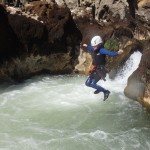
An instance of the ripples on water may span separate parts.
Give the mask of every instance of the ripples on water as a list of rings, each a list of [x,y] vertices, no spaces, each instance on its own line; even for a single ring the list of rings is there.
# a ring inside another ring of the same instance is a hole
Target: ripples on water
[[[11,85],[4,89],[2,85],[0,89],[0,149],[4,150],[83,150],[150,150],[150,115],[142,108],[140,104],[123,96],[123,89],[126,85],[125,81],[119,77],[114,81],[107,79],[107,82],[100,81],[99,83],[110,90],[111,90],[111,95],[107,101],[103,102],[103,94],[93,95],[94,90],[85,86],[84,83],[86,79],[86,76],[73,75],[59,76],[45,76],[41,76],[30,79],[21,84],[15,85]]]

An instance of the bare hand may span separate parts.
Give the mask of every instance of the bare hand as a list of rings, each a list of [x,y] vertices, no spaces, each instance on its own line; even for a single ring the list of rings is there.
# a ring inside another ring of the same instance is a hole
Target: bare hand
[[[119,55],[123,53],[124,51],[121,49],[119,49],[118,53]]]
[[[89,46],[86,44],[81,45],[84,47],[85,47]]]

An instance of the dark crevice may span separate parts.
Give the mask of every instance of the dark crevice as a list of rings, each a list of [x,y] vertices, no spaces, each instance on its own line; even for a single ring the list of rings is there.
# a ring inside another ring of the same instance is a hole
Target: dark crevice
[[[92,15],[95,20],[95,10],[96,12],[95,4],[93,4],[92,7]]]
[[[135,19],[135,13],[137,9],[138,11],[138,4],[137,0],[127,0],[127,1],[129,5],[129,10],[131,17]]]
[[[99,20],[104,18],[105,14],[108,13],[109,9],[110,8],[106,5],[104,5],[102,10],[100,12],[98,18]]]

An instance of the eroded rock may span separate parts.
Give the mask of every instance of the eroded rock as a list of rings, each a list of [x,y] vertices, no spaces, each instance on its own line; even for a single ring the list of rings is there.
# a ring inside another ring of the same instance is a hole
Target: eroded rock
[[[55,3],[48,4],[44,2],[33,2],[32,5],[26,7],[24,12],[19,12],[17,9],[17,13],[11,13],[11,8],[9,11],[2,19],[2,25],[4,24],[3,28],[0,29],[1,34],[0,35],[2,39],[3,39],[5,43],[0,43],[0,46],[7,46],[3,48],[4,53],[6,51],[6,55],[9,55],[9,59],[1,63],[0,72],[0,79],[5,79],[10,78],[16,80],[24,79],[32,75],[37,74],[43,72],[48,72],[52,74],[70,73],[73,72],[75,62],[77,57],[76,52],[80,43],[81,37],[82,36],[80,32],[77,28],[71,16],[70,10],[66,7],[60,7]],[[9,45],[8,39],[12,40],[13,45]],[[7,39],[2,37],[4,35],[8,35]],[[19,54],[14,58],[12,54]],[[5,9],[0,9],[2,12],[6,12]],[[38,16],[37,19],[33,18],[34,15]],[[14,45],[20,43],[21,48],[16,45]],[[13,49],[13,53],[8,52]],[[9,28],[12,29],[10,33]],[[3,29],[5,32],[3,35]],[[4,56],[2,52],[2,57]],[[6,22],[6,24],[3,23]]]

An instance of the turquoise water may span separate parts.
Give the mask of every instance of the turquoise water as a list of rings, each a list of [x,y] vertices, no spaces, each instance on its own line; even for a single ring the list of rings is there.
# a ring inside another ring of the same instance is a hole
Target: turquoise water
[[[100,81],[99,83],[111,91],[111,95],[107,101],[103,102],[103,93],[95,95],[93,94],[94,90],[85,86],[86,76],[75,75],[53,76],[43,75],[27,80],[23,83],[11,85],[0,85],[0,150],[150,150],[150,115],[139,103],[124,97],[123,90],[126,85],[125,77],[119,77],[114,81],[107,79],[107,82]]]

